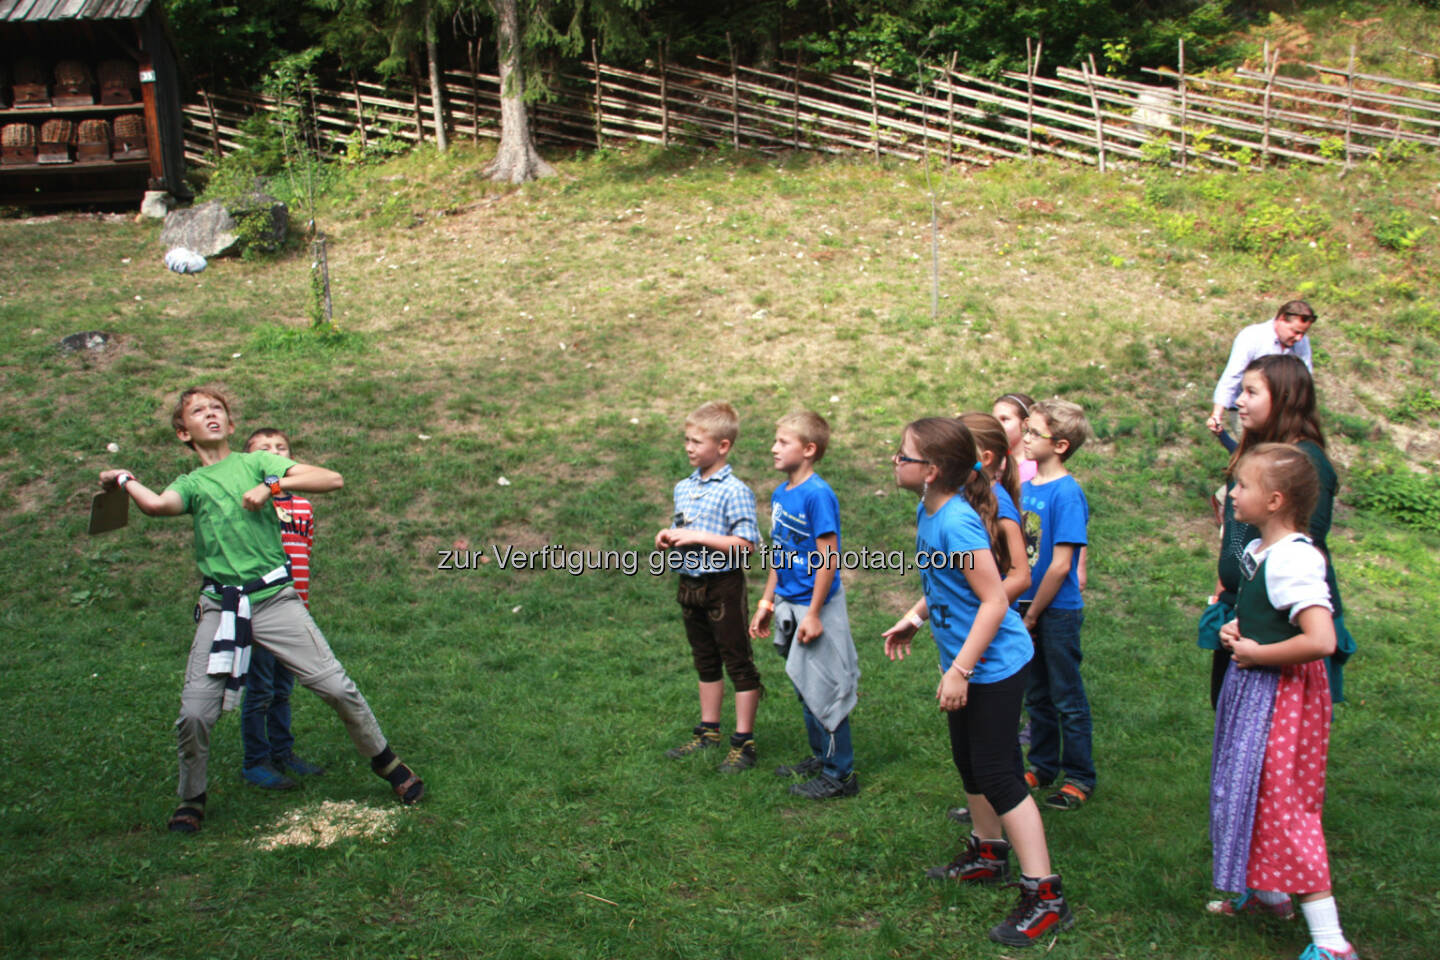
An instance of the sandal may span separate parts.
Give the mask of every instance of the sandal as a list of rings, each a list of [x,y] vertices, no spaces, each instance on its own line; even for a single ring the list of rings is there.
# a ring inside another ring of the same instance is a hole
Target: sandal
[[[198,832],[201,828],[204,815],[203,807],[199,807],[189,804],[181,804],[172,815],[167,824],[167,829],[172,832],[191,834]]]
[[[425,789],[423,781],[411,771],[409,775],[400,783],[391,785],[402,804],[409,805],[416,803],[424,796]]]

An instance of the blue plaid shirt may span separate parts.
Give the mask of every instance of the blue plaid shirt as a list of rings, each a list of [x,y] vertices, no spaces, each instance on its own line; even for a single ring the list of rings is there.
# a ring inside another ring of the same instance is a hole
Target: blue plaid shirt
[[[731,465],[727,464],[707,479],[702,479],[698,469],[674,486],[675,511],[678,516],[671,525],[718,535],[740,537],[754,543],[760,543],[755,495],[744,482],[734,476]],[[683,571],[688,575],[700,575],[726,572],[734,567],[727,563],[716,565],[707,562],[693,567],[687,565]]]

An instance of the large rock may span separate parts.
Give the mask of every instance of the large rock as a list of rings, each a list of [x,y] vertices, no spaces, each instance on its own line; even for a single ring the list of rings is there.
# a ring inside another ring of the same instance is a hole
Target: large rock
[[[264,193],[256,193],[236,200],[210,201],[185,209],[172,211],[165,216],[160,242],[167,248],[184,247],[208,258],[239,251],[236,246],[242,241],[239,221],[250,215],[258,214],[265,218],[264,225],[256,235],[246,238],[246,242],[263,250],[274,250],[283,245],[288,227],[288,209],[284,203]]]

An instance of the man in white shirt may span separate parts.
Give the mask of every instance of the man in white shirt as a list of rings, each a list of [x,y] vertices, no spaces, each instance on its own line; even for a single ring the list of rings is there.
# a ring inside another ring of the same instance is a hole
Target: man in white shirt
[[[1215,388],[1212,411],[1206,426],[1218,435],[1222,429],[1224,412],[1233,407],[1239,394],[1244,370],[1255,359],[1267,355],[1290,354],[1298,358],[1313,372],[1311,346],[1306,334],[1316,318],[1313,308],[1303,300],[1292,300],[1281,306],[1272,321],[1258,323],[1245,327],[1234,340],[1228,362]]]

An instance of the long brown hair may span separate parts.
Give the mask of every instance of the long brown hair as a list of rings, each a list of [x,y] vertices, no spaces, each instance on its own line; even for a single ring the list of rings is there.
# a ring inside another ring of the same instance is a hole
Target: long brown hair
[[[939,470],[938,487],[960,493],[980,517],[985,527],[997,565],[1002,571],[1009,568],[1008,544],[999,526],[998,507],[990,480],[978,466],[977,445],[971,431],[961,419],[933,417],[915,420],[905,428],[914,438],[918,452]],[[1004,433],[999,429],[1003,450]]]
[[[1267,355],[1253,360],[1245,369],[1245,373],[1257,372],[1264,378],[1270,398],[1270,414],[1266,422],[1246,430],[1226,469],[1227,478],[1232,477],[1239,460],[1254,447],[1262,443],[1283,443],[1294,444],[1308,440],[1323,448],[1326,442],[1317,417],[1314,384],[1308,368],[1295,355]]]
[[[992,484],[998,482],[1014,502],[1016,511],[1020,512],[1020,484],[1018,476],[1018,468],[1007,447],[1008,438],[1001,423],[991,414],[980,412],[968,412],[960,416],[961,422],[969,429],[980,451],[989,451],[992,455],[991,466],[987,473]]]

